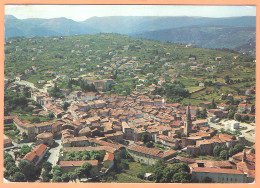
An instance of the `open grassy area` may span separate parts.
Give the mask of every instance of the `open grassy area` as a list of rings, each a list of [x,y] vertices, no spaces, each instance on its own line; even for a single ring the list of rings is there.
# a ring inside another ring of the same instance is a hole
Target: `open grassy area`
[[[40,73],[36,74],[33,74],[27,77],[26,80],[27,81],[36,84],[34,85],[38,85],[38,81],[40,80],[44,80],[47,81],[53,79],[53,77],[47,77],[43,75],[43,73],[40,74]]]
[[[137,177],[138,172],[141,170],[143,164],[142,164],[135,162],[129,162],[129,169],[125,170],[124,171],[124,172],[114,175],[116,176],[112,179],[113,178],[109,178],[106,182],[110,182],[125,183],[153,183],[152,181],[144,180],[141,179]],[[109,174],[108,175],[109,177]]]
[[[195,87],[189,87],[185,88],[188,89],[190,93],[194,93],[195,92],[203,89],[204,88],[197,86],[193,86]]]
[[[5,124],[4,127],[4,134],[10,137],[13,141],[17,142],[19,141],[19,137],[18,136],[20,131],[18,130],[16,125],[13,123],[9,123],[11,124]]]
[[[208,160],[217,161],[224,160],[219,157],[216,157],[208,155],[204,156],[198,156],[194,159],[203,160]]]
[[[35,117],[36,118],[39,118],[40,122],[43,122],[50,121],[53,119],[49,118],[48,114],[47,116],[34,116],[30,114],[26,113],[28,114],[23,114],[14,112],[10,114],[12,115],[16,115],[22,120],[26,120],[33,121]]]

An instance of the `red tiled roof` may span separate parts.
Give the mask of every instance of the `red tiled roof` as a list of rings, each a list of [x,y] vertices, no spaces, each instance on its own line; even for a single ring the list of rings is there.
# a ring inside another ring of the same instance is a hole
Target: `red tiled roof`
[[[194,167],[193,169],[192,167],[192,172],[202,172],[217,173],[232,174],[245,174],[241,171],[236,169],[231,169],[215,168],[210,168],[198,167]]]
[[[26,154],[23,159],[24,160],[31,161],[29,162],[34,161],[32,160],[36,157],[36,153],[32,152],[31,152],[27,154]]]
[[[47,148],[47,146],[43,144],[41,144],[37,146],[32,152],[35,152],[37,156],[41,156],[43,153]]]
[[[204,163],[204,167],[209,168],[228,168],[232,169],[233,166],[232,165],[229,161],[218,161],[202,160],[196,160],[196,164],[197,165],[197,163]],[[194,167],[198,167],[196,166],[194,166]]]
[[[170,150],[166,151],[163,153],[158,154],[159,157],[164,158],[172,155],[176,153],[178,151],[173,150]]]
[[[36,156],[40,157],[44,152],[47,148],[47,146],[43,144],[38,145],[36,148],[35,148],[29,153],[24,156],[23,160],[25,160],[32,161]]]
[[[112,153],[107,153],[104,158],[103,161],[107,161],[108,160],[109,161],[113,161],[114,159],[114,154]]]
[[[246,161],[252,162],[255,163],[255,154],[251,153],[246,153]],[[240,161],[242,161],[242,160],[244,156],[244,152],[239,152],[241,153],[238,153],[232,156],[233,159]]]
[[[130,150],[136,151],[138,152],[147,154],[151,155],[156,156],[160,153],[160,150],[156,149],[153,149],[141,146],[136,145],[132,145],[127,148]]]

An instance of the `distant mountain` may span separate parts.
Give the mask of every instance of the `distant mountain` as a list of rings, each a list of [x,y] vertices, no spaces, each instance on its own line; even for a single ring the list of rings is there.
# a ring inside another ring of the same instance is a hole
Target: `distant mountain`
[[[163,30],[153,31],[133,34],[134,37],[143,38],[160,41],[166,41],[186,44],[190,43],[194,45],[206,48],[227,48],[239,51],[245,52],[247,48],[247,52],[251,51],[255,51],[256,29],[255,27],[241,27],[219,26],[194,26],[192,27],[188,27],[178,28]]]
[[[19,36],[27,37],[42,36],[63,36],[100,33],[114,33],[125,34],[137,37],[146,38],[154,40],[175,42],[182,43],[191,43],[202,47],[211,48],[230,48],[235,50],[239,49],[243,51],[244,47],[249,46],[253,47],[253,43],[255,42],[255,35],[256,17],[252,16],[239,17],[219,18],[195,17],[178,17],[130,16],[93,17],[81,22],[77,22],[66,18],[42,19],[35,18],[31,19],[18,19],[13,16],[7,15],[5,17],[5,38],[9,38]]]
[[[158,17],[148,16],[144,17],[140,16],[113,16],[109,17],[93,17],[82,22],[85,25],[96,29],[102,32],[108,33],[113,32],[115,33],[126,34],[138,32],[151,31],[166,29],[178,28],[192,26],[225,26],[248,27],[255,27],[256,23],[256,17],[250,16],[240,17],[218,18],[196,17]]]
[[[28,19],[18,19],[13,16],[5,16],[5,37],[7,38],[19,36],[29,37],[40,36],[66,36],[78,34],[85,34],[98,33],[99,31],[83,25],[81,23],[65,18],[43,19],[34,18]]]

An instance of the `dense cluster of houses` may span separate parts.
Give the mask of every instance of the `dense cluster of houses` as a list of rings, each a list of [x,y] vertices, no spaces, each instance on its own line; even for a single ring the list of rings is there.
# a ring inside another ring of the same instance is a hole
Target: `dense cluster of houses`
[[[106,167],[104,171],[113,166],[113,156],[119,151],[126,149],[135,161],[151,165],[161,158],[168,163],[172,163],[178,160],[177,153],[178,150],[191,155],[212,155],[214,147],[225,145],[229,148],[240,142],[243,142],[243,139],[225,134],[219,134],[214,130],[210,129],[208,123],[208,119],[197,119],[195,110],[203,108],[194,106],[182,106],[177,103],[173,104],[169,104],[163,99],[151,99],[144,93],[134,92],[128,96],[106,95],[102,92],[85,92],[75,91],[71,92],[65,89],[60,91],[65,95],[66,100],[72,103],[66,111],[61,108],[62,104],[60,100],[56,100],[48,96],[48,94],[33,90],[31,95],[33,100],[39,103],[45,111],[53,113],[57,119],[49,122],[39,123],[32,123],[20,120],[18,116],[6,116],[4,120],[7,123],[15,123],[19,129],[27,134],[29,140],[36,140],[37,146],[32,152],[25,156],[24,160],[38,164],[41,160],[46,151],[47,146],[49,146],[53,143],[53,139],[61,134],[63,146],[59,164],[64,172],[72,171],[78,166],[82,165],[85,161],[63,161],[69,151],[88,151],[95,150],[102,151],[105,157],[102,162],[102,168]],[[224,168],[216,160],[213,166],[208,164],[201,165],[202,162],[196,162],[192,163],[191,170],[192,175],[197,179],[202,179],[206,176],[210,177],[217,182],[246,182],[250,180],[254,177],[253,164],[250,168],[246,168],[248,160],[244,160],[241,164],[232,166],[228,165]],[[211,109],[207,112],[209,118],[222,118],[227,116],[225,105],[220,104],[217,109]],[[168,150],[162,151],[158,149],[145,147],[141,137],[145,134],[154,142],[162,144]],[[96,161],[89,161],[93,165],[96,173],[101,167]],[[243,107],[250,111],[251,105],[247,104],[238,106],[239,109]],[[134,143],[129,145],[130,141]]]

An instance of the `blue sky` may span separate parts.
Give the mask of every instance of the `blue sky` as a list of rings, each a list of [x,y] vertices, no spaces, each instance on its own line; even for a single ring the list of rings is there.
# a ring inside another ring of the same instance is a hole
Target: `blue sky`
[[[194,6],[188,5],[5,5],[5,15],[12,15],[20,19],[33,18],[51,18],[64,17],[78,21],[83,21],[91,17],[98,16],[96,17],[115,16],[188,16],[211,17],[226,17],[249,16],[256,16],[256,6],[217,6],[195,5]]]

